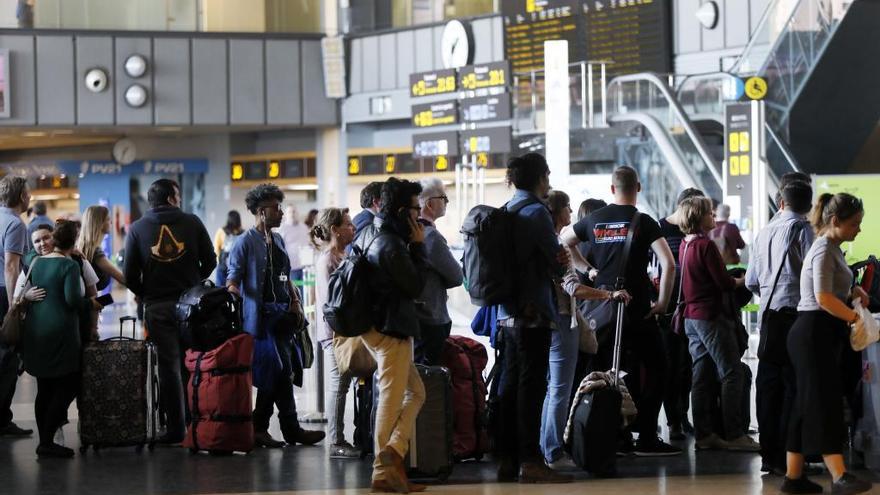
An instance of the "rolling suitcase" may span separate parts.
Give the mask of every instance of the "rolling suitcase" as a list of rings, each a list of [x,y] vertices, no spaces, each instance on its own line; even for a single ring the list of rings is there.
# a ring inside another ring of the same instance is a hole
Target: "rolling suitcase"
[[[621,408],[623,397],[618,385],[619,379],[621,344],[624,316],[624,304],[618,301],[616,311],[616,322],[613,349],[613,363],[612,367],[613,385],[585,394],[574,408],[572,424],[570,452],[573,460],[577,466],[598,476],[606,477],[616,475],[616,453],[622,418]]]
[[[254,437],[252,418],[252,384],[251,367],[253,351],[253,337],[248,334],[240,334],[207,352],[187,350],[185,364],[191,375],[187,388],[192,419],[182,445],[193,452],[206,451],[217,454],[226,454],[234,452],[249,452],[253,449]]]
[[[156,349],[153,343],[135,339],[136,318],[128,316],[120,318],[120,336],[93,343],[85,347],[83,351],[81,391],[78,398],[79,416],[80,451],[85,452],[91,445],[96,451],[101,447],[119,446],[136,446],[140,449],[145,445],[152,449],[157,438],[159,426],[158,402],[159,386]],[[132,337],[122,337],[125,322],[132,322]]]
[[[374,401],[373,384],[373,378],[366,379],[360,377],[355,384],[354,419],[355,426],[354,437],[354,446],[361,451],[361,459],[373,453],[374,448],[373,441],[373,426],[372,415]]]

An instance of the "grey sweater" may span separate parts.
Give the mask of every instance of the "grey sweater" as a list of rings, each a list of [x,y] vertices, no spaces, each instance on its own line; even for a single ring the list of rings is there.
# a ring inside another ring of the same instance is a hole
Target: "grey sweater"
[[[447,306],[447,290],[463,284],[463,273],[461,265],[453,256],[443,235],[433,226],[425,226],[425,245],[429,267],[424,289],[418,300],[418,312],[421,323],[436,325],[446,324],[451,321]]]

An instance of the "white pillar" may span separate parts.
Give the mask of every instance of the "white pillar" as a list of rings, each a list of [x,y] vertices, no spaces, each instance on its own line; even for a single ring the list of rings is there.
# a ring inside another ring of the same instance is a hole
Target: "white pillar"
[[[550,180],[556,189],[564,190],[569,182],[570,172],[570,140],[569,136],[570,116],[569,71],[568,42],[564,40],[544,41],[545,93],[545,134],[546,158],[551,171]]]

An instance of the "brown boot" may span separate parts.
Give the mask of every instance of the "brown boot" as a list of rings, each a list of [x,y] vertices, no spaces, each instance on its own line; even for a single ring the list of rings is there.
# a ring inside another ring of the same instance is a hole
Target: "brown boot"
[[[392,448],[387,446],[378,453],[377,457],[385,472],[385,481],[396,493],[409,493],[409,482],[403,464],[403,458]]]
[[[520,484],[557,483],[568,483],[573,481],[572,477],[554,471],[541,463],[526,462],[521,464],[518,479]]]
[[[254,437],[254,443],[256,447],[276,448],[280,448],[284,446],[285,442],[274,439],[267,431],[261,431],[259,432],[255,432]]]

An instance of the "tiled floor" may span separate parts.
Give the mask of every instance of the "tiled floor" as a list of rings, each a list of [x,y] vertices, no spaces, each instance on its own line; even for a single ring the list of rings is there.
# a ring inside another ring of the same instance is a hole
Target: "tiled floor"
[[[369,493],[370,461],[329,460],[323,446],[254,451],[250,454],[225,457],[193,455],[183,448],[158,448],[153,452],[136,453],[133,448],[109,449],[68,460],[36,460],[34,438],[16,440],[0,439],[0,494],[87,494],[91,495],[283,493],[307,494],[350,493]],[[694,453],[691,439],[681,445],[687,450],[684,455],[672,458],[644,459],[631,457],[619,459],[620,478],[614,479],[592,479],[586,474],[577,474],[577,482],[566,485],[536,485],[498,484],[494,482],[495,466],[490,460],[457,464],[448,484],[430,486],[430,492],[462,494],[555,494],[611,494],[634,495],[649,494],[740,495],[777,493],[781,478],[761,476],[757,455],[714,452]],[[33,400],[36,382],[25,374],[20,381],[14,405],[15,418],[22,426],[33,427]],[[101,334],[105,337],[118,332],[118,315],[133,314],[133,309],[120,305],[105,315]],[[316,409],[316,394],[308,386],[297,394],[301,412]],[[76,432],[76,409],[72,407],[70,413],[71,424],[65,427],[66,445],[75,448],[79,445]],[[830,479],[824,476],[817,479],[827,487]],[[273,425],[274,432],[278,437],[277,425]],[[860,472],[870,478],[872,473]]]

